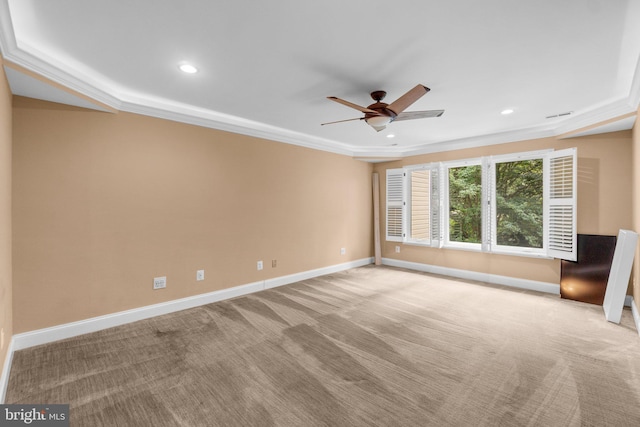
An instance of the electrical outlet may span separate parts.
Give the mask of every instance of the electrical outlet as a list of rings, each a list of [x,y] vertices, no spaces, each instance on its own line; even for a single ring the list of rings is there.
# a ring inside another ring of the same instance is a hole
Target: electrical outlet
[[[196,279],[197,281],[201,281],[204,280],[205,276],[204,274],[204,270],[197,270]]]
[[[277,260],[273,259],[275,260],[272,260],[272,268],[276,268],[277,266]]]
[[[395,246],[395,251],[396,253],[400,253],[400,246]]]
[[[347,254],[346,253],[346,248],[341,248],[340,250],[340,254],[343,255]]]
[[[153,287],[154,291],[156,289],[158,289],[166,288],[166,283],[167,279],[166,276],[161,276],[163,277],[158,277],[154,278]]]
[[[263,270],[263,261],[258,261],[257,264],[257,270]]]

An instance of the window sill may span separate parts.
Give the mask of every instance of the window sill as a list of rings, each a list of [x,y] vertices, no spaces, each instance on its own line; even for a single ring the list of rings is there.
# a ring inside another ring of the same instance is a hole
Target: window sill
[[[516,256],[533,258],[550,260],[555,259],[543,253],[535,252],[516,251],[504,250],[497,249],[487,253],[502,255]]]
[[[410,241],[406,241],[402,243],[410,246],[428,247],[432,247],[431,242],[426,242]]]
[[[541,253],[520,251],[504,250],[499,249],[490,251],[483,251],[479,243],[476,248],[475,244],[448,244],[438,247],[431,246],[431,243],[411,242],[402,242],[404,245],[440,249],[455,250],[490,254],[497,255],[503,255],[524,257],[548,260],[555,259],[543,253]]]

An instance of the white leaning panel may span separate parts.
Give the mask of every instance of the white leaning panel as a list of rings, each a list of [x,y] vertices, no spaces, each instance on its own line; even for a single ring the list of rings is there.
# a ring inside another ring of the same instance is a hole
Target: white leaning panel
[[[620,229],[618,236],[611,268],[607,284],[603,306],[606,319],[611,322],[618,323],[620,322],[634,257],[637,242],[638,234],[633,231]]]

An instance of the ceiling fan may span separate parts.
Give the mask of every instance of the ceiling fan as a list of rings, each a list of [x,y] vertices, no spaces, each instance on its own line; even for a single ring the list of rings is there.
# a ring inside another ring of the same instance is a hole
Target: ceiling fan
[[[390,123],[394,121],[407,120],[434,117],[440,117],[444,112],[444,110],[433,110],[406,112],[404,110],[428,92],[431,90],[427,87],[419,84],[412,89],[390,104],[380,102],[386,97],[386,92],[381,90],[371,92],[370,95],[376,102],[365,108],[360,106],[333,96],[326,98],[365,113],[364,117],[357,118],[324,123],[321,125],[325,125],[356,120],[364,120],[373,128],[378,132],[384,129]]]

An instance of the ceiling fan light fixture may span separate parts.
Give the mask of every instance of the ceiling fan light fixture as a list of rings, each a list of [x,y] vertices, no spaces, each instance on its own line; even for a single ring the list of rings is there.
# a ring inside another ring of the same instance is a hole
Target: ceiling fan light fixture
[[[375,116],[367,118],[366,121],[368,124],[375,128],[382,127],[388,125],[391,121],[391,117],[387,116],[379,115],[381,116]]]

